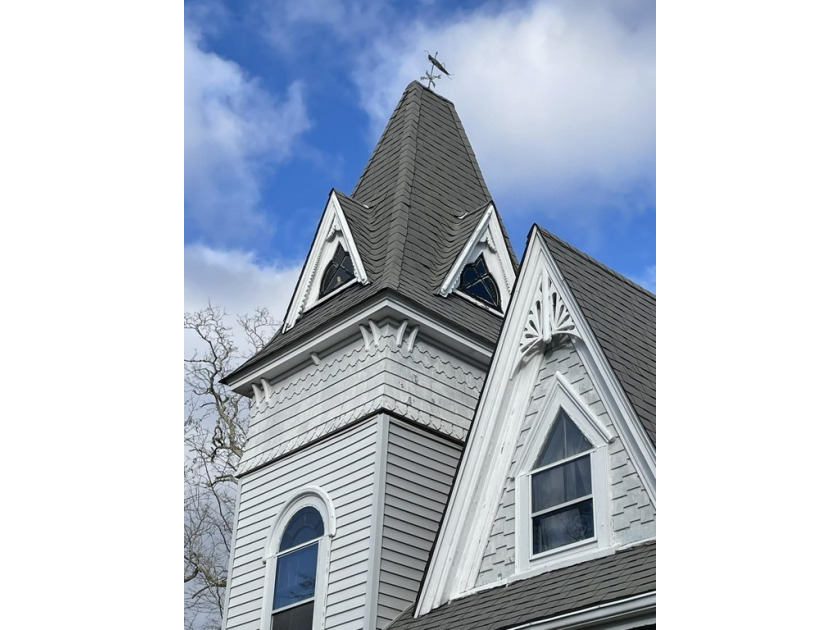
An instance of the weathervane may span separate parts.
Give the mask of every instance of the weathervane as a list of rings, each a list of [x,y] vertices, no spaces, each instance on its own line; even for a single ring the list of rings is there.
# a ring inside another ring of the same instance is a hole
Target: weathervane
[[[429,81],[427,87],[429,88],[436,86],[435,79],[440,79],[442,75],[438,74],[438,75],[433,74],[435,67],[444,74],[450,77],[450,73],[445,68],[441,62],[436,59],[438,53],[436,50],[434,57],[426,50],[428,56],[428,60],[431,62],[432,66],[420,79]]]

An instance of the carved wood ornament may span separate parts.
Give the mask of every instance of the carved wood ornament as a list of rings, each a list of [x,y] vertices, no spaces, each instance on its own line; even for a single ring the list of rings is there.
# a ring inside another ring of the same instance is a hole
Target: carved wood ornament
[[[547,273],[544,272],[540,280],[534,301],[529,312],[520,345],[520,353],[522,364],[526,363],[534,356],[543,351],[556,337],[561,345],[570,342],[572,336],[581,338],[569,311]]]

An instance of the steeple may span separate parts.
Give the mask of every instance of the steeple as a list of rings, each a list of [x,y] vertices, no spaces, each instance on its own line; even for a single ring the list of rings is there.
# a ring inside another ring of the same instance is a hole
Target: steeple
[[[314,284],[318,271],[310,261],[320,258],[317,235],[300,279],[283,330],[259,353],[226,379],[235,378],[241,369],[254,365],[281,348],[290,347],[383,292],[395,293],[460,333],[493,345],[499,334],[502,318],[478,303],[440,289],[444,280],[452,271],[453,264],[464,257],[464,248],[487,215],[492,199],[453,103],[414,81],[407,86],[350,197],[334,190],[327,210],[340,206],[366,274],[364,280],[319,303],[299,297]],[[517,266],[516,257],[502,224],[498,220],[498,257],[506,257],[506,302]]]

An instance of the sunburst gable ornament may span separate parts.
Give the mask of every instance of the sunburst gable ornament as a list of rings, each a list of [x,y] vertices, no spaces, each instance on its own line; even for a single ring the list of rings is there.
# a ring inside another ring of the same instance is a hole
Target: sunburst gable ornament
[[[541,352],[557,337],[561,344],[570,342],[572,336],[580,337],[570,313],[550,279],[544,272],[537,290],[537,295],[528,315],[520,344],[521,361],[526,364],[532,357]]]

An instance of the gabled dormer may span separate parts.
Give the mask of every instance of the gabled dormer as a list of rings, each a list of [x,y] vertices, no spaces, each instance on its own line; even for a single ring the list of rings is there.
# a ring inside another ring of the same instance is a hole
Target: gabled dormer
[[[462,600],[481,590],[509,585],[570,566],[608,558],[634,546],[655,540],[655,296],[535,226],[530,233],[524,260],[459,469],[414,615],[423,616],[454,600]]]
[[[336,191],[331,191],[311,248],[306,260],[282,328],[284,332],[292,328],[301,315],[318,304],[355,283],[365,285],[369,282],[363,261]]]
[[[440,288],[440,295],[446,297],[453,293],[502,316],[508,307],[516,275],[514,264],[506,245],[504,232],[495,205],[490,201],[475,228],[447,274]]]

